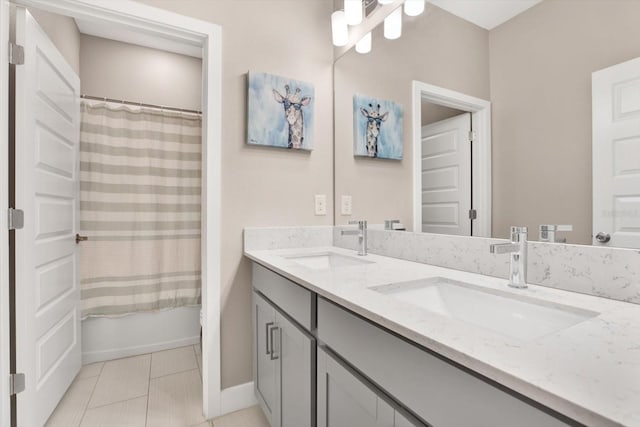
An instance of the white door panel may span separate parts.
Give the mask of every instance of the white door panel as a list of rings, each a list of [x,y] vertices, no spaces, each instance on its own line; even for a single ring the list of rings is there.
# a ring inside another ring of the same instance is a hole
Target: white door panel
[[[17,371],[26,374],[26,390],[18,396],[17,419],[21,427],[39,427],[43,425],[70,385],[81,366],[80,324],[79,311],[80,298],[77,251],[74,238],[78,223],[79,79],[29,13],[24,8],[16,8],[16,42],[25,48],[25,63],[16,67],[16,207],[25,210],[25,228],[16,232],[16,293]]]
[[[458,116],[422,127],[421,155],[422,171],[422,231],[425,232],[471,236],[471,221],[467,215],[471,207],[471,148],[468,137],[471,129],[471,114],[465,113]]]
[[[634,248],[640,248],[640,57],[593,73],[592,80],[593,114],[593,235],[600,233],[610,234],[610,242],[601,242],[594,238],[594,244]]]

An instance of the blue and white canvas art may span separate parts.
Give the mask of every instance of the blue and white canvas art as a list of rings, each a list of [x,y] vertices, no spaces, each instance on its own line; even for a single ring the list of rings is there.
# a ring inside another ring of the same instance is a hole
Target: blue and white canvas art
[[[403,156],[403,107],[396,102],[355,94],[353,98],[354,140],[354,155],[386,159],[401,160]]]
[[[313,150],[314,123],[314,86],[309,83],[270,74],[250,72],[248,78],[248,144],[304,150]]]

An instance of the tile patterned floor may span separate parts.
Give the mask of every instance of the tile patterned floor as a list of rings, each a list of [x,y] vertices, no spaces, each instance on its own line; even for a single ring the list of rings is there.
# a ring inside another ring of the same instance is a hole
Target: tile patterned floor
[[[247,427],[269,427],[259,407],[248,408],[210,421],[205,420],[202,415],[201,353],[199,345],[195,345],[138,356],[93,364],[84,366],[47,423],[47,427]]]

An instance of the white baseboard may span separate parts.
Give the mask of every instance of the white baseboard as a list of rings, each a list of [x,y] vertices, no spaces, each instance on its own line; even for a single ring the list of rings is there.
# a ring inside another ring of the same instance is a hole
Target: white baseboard
[[[223,389],[221,392],[221,415],[222,415],[257,405],[257,401],[254,392],[254,381]]]
[[[200,340],[200,336],[195,336],[171,341],[167,341],[145,345],[122,348],[88,352],[84,352],[82,355],[82,361],[83,365],[98,362],[111,360],[144,354],[181,347],[190,345],[199,344]]]

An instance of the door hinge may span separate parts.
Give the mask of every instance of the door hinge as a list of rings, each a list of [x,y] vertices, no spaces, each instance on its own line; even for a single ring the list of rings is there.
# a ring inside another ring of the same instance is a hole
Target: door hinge
[[[476,138],[476,132],[474,131],[469,131],[468,137],[470,142],[473,142]]]
[[[15,395],[25,390],[25,374],[21,373],[10,374],[10,379],[9,383],[10,389],[10,396]]]
[[[474,209],[470,209],[469,212],[469,219],[472,220],[476,220],[477,218],[477,211]]]
[[[9,43],[9,63],[13,65],[24,65],[24,47],[20,45],[13,43]]]
[[[24,228],[24,213],[21,209],[8,208],[8,230],[16,230]]]

